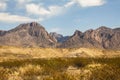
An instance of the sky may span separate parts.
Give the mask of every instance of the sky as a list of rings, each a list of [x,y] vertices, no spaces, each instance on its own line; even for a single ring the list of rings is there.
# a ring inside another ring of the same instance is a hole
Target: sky
[[[116,28],[120,27],[120,0],[0,0],[0,30],[9,30],[13,28],[14,28],[20,24],[25,23],[33,22],[37,22],[45,27],[48,32],[56,32],[65,35],[71,35],[73,34],[75,30],[79,30],[83,32],[89,29],[95,29],[101,26],[106,26],[110,28]]]

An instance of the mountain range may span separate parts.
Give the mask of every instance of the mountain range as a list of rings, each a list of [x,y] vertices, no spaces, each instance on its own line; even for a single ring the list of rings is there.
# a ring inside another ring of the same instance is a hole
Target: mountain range
[[[113,49],[120,49],[120,28],[117,28],[113,29],[103,26],[96,29],[95,30],[91,29],[84,32],[82,32],[78,30],[76,30],[72,36],[64,36],[60,34],[58,34],[54,32],[48,33],[43,26],[36,22],[30,22],[32,23],[27,23],[21,24],[15,28],[7,31],[0,30],[0,45],[3,46],[3,45],[10,46],[14,46],[31,47],[46,47],[69,48],[74,48],[85,47],[92,48],[90,47],[96,48]]]

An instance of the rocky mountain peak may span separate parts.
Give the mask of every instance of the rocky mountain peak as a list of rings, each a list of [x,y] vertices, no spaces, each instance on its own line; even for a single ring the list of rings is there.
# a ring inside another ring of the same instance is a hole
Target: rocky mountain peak
[[[116,28],[112,30],[116,31],[120,32],[120,28]]]
[[[28,27],[30,27],[40,29],[45,29],[42,25],[36,22],[30,22],[32,23],[27,23]]]
[[[36,22],[32,22],[30,23],[25,23],[21,24],[15,28],[9,31],[10,32],[22,30],[28,30],[26,31],[33,30],[45,30],[43,26]]]
[[[70,37],[68,36],[64,36],[55,32],[50,32],[50,35],[57,40],[58,43],[61,43],[65,41]]]
[[[82,32],[78,30],[77,29],[74,33],[74,37],[76,35],[77,36],[78,35],[82,35]]]
[[[36,22],[32,22],[28,24],[30,24],[30,26],[36,26],[41,25]]]
[[[6,32],[7,31],[0,30],[0,36],[3,36]]]
[[[55,32],[50,32],[50,35],[53,37],[58,38],[62,38],[64,36]]]
[[[99,48],[112,49],[120,49],[120,28],[114,29],[108,28],[104,26],[102,26],[100,27],[95,30],[88,30],[83,33],[81,31],[77,30],[76,30],[72,36],[59,47],[62,47],[74,48],[77,47],[95,47]]]
[[[97,27],[96,31],[103,31],[110,30],[112,29],[105,26],[102,26],[98,28]]]
[[[2,36],[0,38],[0,43],[1,41],[0,45],[9,45],[14,46],[12,45],[19,46],[33,46],[48,47],[53,47],[55,45],[56,41],[55,39],[50,36],[43,26],[38,23],[34,22],[30,22],[32,23],[27,23],[21,24],[15,28],[11,30],[5,32],[7,33],[4,35],[3,34],[3,31],[0,31],[0,35],[2,35],[4,36]]]
[[[120,28],[113,29],[102,26],[94,30],[88,30],[83,33],[81,31],[77,30],[76,30],[72,36],[64,36],[55,32],[53,32],[49,34],[45,29],[43,26],[36,22],[30,22],[32,23],[27,23],[21,24],[15,28],[11,30],[5,31],[0,30],[0,45],[4,45],[17,46],[32,47],[30,46],[45,47],[58,47],[69,48],[86,47],[94,47],[98,48],[113,49],[120,49]]]

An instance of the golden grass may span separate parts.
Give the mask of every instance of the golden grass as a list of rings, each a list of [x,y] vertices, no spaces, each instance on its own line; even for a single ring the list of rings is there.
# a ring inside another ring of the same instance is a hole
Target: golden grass
[[[107,50],[103,49],[89,48],[81,48],[71,49],[55,48],[36,48],[38,47],[34,48],[28,48],[18,47],[4,46],[0,46],[0,61],[8,59],[17,59],[17,58],[21,59],[25,59],[38,58],[49,58],[64,57],[116,57],[120,56],[120,50]]]
[[[15,60],[0,62],[0,80],[119,80],[120,78],[120,58],[66,58],[53,58],[51,59],[33,59]]]
[[[78,48],[74,49],[46,48],[26,48],[18,47],[4,46],[0,46],[0,80],[120,80],[120,57],[119,59],[120,54],[120,50],[110,50],[91,48]]]

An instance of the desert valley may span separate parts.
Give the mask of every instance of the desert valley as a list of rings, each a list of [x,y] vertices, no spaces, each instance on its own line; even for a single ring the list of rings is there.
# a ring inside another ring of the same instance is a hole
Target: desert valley
[[[53,32],[48,33],[43,26],[36,22],[32,22],[30,23],[26,23],[18,25],[16,28],[6,31],[1,30],[0,33],[0,80],[119,80],[120,78],[120,28],[111,29],[104,26],[98,28],[94,30],[92,29],[82,32],[78,30],[75,31],[73,35],[69,36],[64,36],[60,34]]]
[[[120,80],[120,0],[0,0],[0,80]]]

